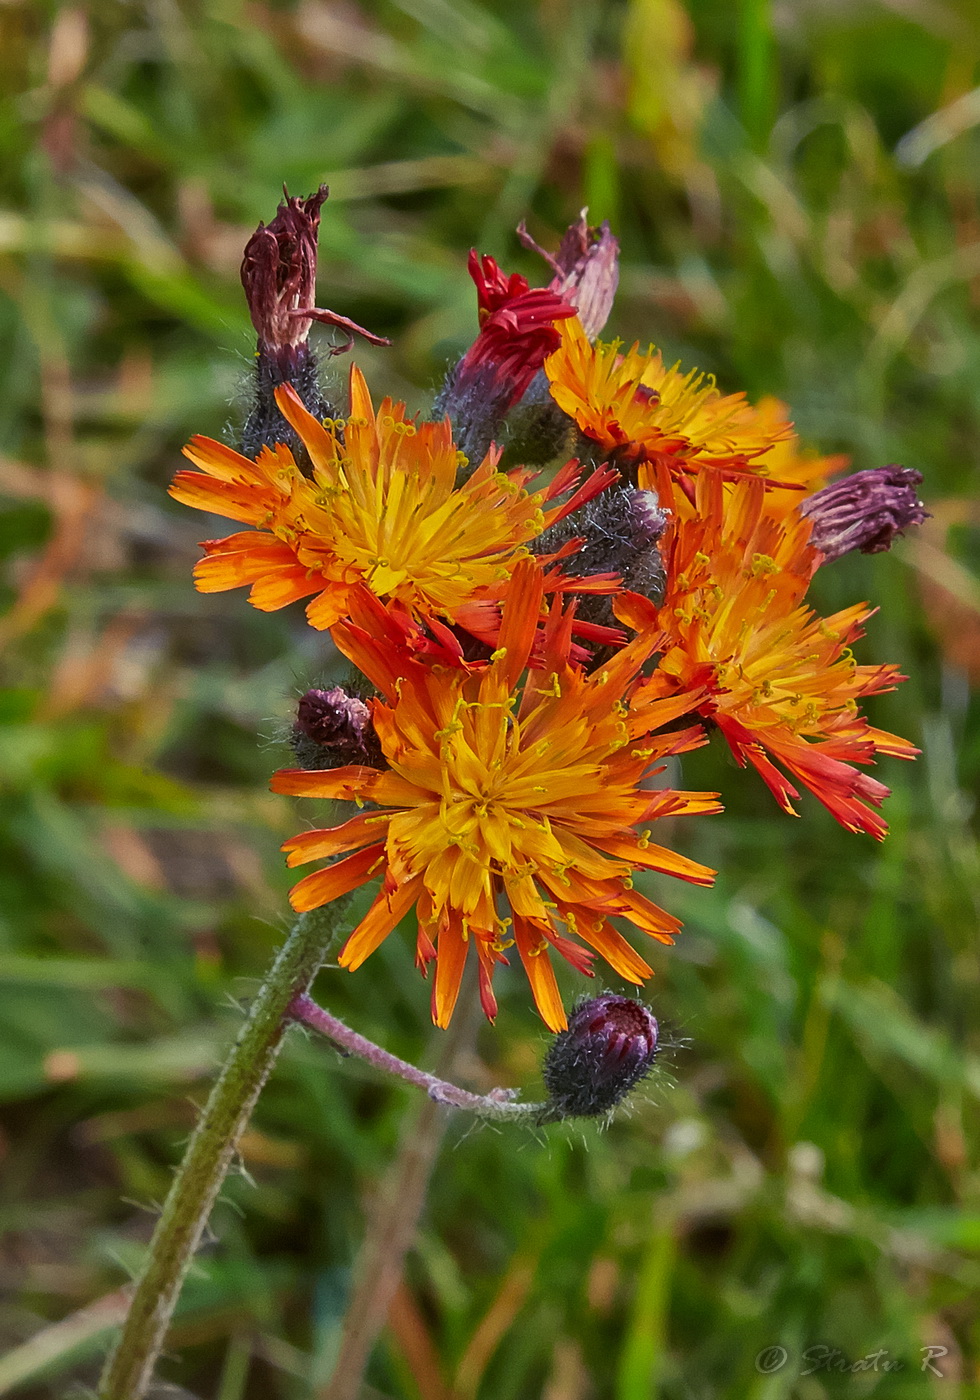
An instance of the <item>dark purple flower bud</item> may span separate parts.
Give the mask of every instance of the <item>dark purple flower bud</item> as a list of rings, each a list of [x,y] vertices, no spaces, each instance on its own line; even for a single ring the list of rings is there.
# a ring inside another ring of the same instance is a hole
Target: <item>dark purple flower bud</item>
[[[658,1048],[658,1023],[649,1010],[637,1001],[618,995],[604,994],[581,1002],[570,1017],[568,1028],[556,1036],[544,1058],[543,1077],[548,1093],[548,1115],[555,1118],[600,1116],[614,1109],[650,1071]]]
[[[606,221],[597,228],[588,226],[587,209],[583,209],[577,222],[568,227],[554,256],[548,253],[532,239],[523,221],[516,232],[524,246],[539,253],[555,273],[548,289],[573,304],[590,340],[594,340],[604,327],[611,311],[619,280],[618,260],[619,246]]]
[[[854,550],[869,554],[888,550],[897,536],[910,526],[922,524],[930,516],[916,494],[923,477],[918,471],[894,465],[854,473],[818,491],[801,503],[800,511],[812,521],[811,542],[823,555],[826,563]]]
[[[338,686],[330,690],[310,689],[299,699],[292,739],[293,747],[302,766],[311,769],[326,769],[355,763],[383,769],[387,767],[374,726],[370,708],[364,701]]]

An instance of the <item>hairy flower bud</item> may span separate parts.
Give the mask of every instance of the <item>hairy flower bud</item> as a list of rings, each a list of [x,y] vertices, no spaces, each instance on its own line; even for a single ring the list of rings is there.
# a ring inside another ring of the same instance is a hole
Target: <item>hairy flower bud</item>
[[[569,226],[562,238],[557,253],[552,255],[538,245],[529,234],[523,221],[517,229],[518,236],[524,246],[540,254],[555,273],[548,289],[573,305],[589,339],[594,341],[605,325],[611,310],[618,286],[619,274],[618,263],[619,245],[606,221],[598,227],[590,227],[587,221],[588,209],[583,209],[577,222]]]
[[[574,556],[576,573],[583,577],[600,574],[618,574],[625,588],[642,594],[659,606],[664,596],[666,574],[658,543],[667,525],[667,513],[660,507],[657,493],[626,486],[609,487],[579,510],[539,536],[530,546],[533,552],[544,553],[558,548],[577,537],[582,541]],[[610,594],[584,592],[577,602],[577,617],[600,626],[616,626]],[[599,651],[593,664],[603,664],[611,653]]]
[[[370,709],[364,701],[338,686],[330,690],[310,689],[299,699],[292,737],[293,747],[301,766],[312,769],[326,769],[353,764],[361,764],[377,768],[387,767],[373,723]]]
[[[632,542],[637,549],[647,548],[659,541],[667,526],[668,514],[660,505],[658,494],[653,490],[633,489],[630,493],[630,521]]]
[[[551,396],[549,380],[543,371],[539,371],[520,401],[508,415],[504,437],[504,465],[541,466],[556,459],[566,460],[575,453],[576,427],[573,420],[562,411]]]
[[[581,1002],[570,1017],[567,1029],[556,1035],[544,1059],[543,1076],[549,1097],[549,1114],[557,1118],[601,1116],[614,1109],[651,1070],[658,1047],[658,1023],[649,1010],[637,1001],[619,995],[605,994]]]
[[[929,516],[918,497],[916,489],[923,479],[919,472],[896,464],[855,473],[820,490],[801,503],[800,512],[812,520],[811,542],[824,556],[826,563],[854,550],[869,554],[888,550],[897,536],[910,526],[922,524]]]

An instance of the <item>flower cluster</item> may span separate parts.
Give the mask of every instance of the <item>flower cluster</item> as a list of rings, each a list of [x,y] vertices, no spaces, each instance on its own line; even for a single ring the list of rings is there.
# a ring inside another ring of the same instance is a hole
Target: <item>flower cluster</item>
[[[856,664],[849,649],[871,611],[862,603],[821,619],[805,601],[816,568],[851,548],[884,549],[899,530],[922,519],[916,473],[895,467],[856,475],[853,490],[824,484],[847,463],[804,451],[781,403],[721,392],[711,377],[666,364],[660,352],[597,342],[616,288],[618,247],[607,226],[590,230],[583,214],[548,261],[554,277],[541,289],[472,252],[480,333],[450,373],[428,420],[385,398],[376,411],[361,371],[351,368],[347,415],[325,414],[290,370],[313,320],[360,329],[314,307],[315,230],[324,191],[310,201],[286,201],[283,229],[260,230],[242,272],[263,355],[279,367],[264,419],[288,429],[244,453],[199,437],[184,450],[197,470],[178,472],[171,490],[176,499],[249,528],[206,543],[194,577],[202,592],[249,586],[252,605],[270,611],[307,598],[306,616],[361,673],[358,694],[336,687],[303,696],[293,738],[299,766],[274,775],[276,792],[356,804],[342,824],[305,831],[285,844],[290,866],[322,862],[292,889],[293,907],[308,911],[377,879],[377,893],[340,952],[340,965],[354,970],[411,914],[419,969],[432,972],[432,1019],[447,1026],[471,960],[487,1017],[495,1016],[494,971],[514,957],[522,963],[543,1021],[556,1032],[567,1026],[552,955],[590,976],[596,954],[623,980],[640,985],[653,971],[623,928],[669,944],[680,925],[635,884],[646,870],[708,884],[714,872],[652,838],[661,819],[720,811],[718,795],[663,786],[664,760],[701,746],[717,728],[740,765],[752,764],[786,812],[806,787],[849,829],[883,837],[884,784],[861,770],[879,755],[912,758],[913,746],[868,724],[858,704],[901,680],[894,666]],[[610,998],[616,1015],[587,1025],[603,1064],[620,1053],[622,998]],[[502,449],[526,464],[548,456],[518,455],[526,432],[555,459],[538,481],[529,465],[501,470]],[[632,1078],[645,1074],[656,1048],[656,1022],[653,1027]]]

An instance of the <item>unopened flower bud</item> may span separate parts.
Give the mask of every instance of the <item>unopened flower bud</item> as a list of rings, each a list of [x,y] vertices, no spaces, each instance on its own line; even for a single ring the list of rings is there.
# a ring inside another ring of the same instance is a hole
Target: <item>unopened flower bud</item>
[[[554,274],[549,289],[573,305],[589,339],[594,341],[605,325],[612,308],[619,281],[618,259],[619,245],[606,221],[598,227],[589,227],[587,220],[587,209],[583,209],[577,222],[568,227],[554,256],[549,254],[530,237],[523,221],[516,231],[524,246],[540,254],[552,269]]]
[[[508,414],[503,442],[505,446],[504,465],[541,466],[558,458],[565,460],[572,455],[576,438],[575,422],[562,411],[551,395],[550,384],[545,373],[539,370],[520,402]]]
[[[603,1115],[614,1109],[651,1070],[658,1047],[658,1023],[649,1010],[637,1001],[618,995],[604,994],[581,1002],[571,1015],[567,1029],[556,1036],[544,1059],[543,1076],[549,1097],[549,1113],[556,1117],[586,1117]]]
[[[667,526],[667,513],[660,507],[657,493],[626,486],[609,487],[579,510],[539,536],[531,545],[532,550],[541,553],[552,551],[576,537],[583,541],[574,556],[574,572],[583,577],[599,574],[618,574],[625,588],[642,594],[658,605],[663,601],[666,574],[658,543]],[[601,626],[615,626],[611,597],[606,594],[583,592],[577,606],[577,616]],[[606,658],[601,652],[596,659],[599,664]]]
[[[668,520],[667,512],[660,506],[659,497],[654,490],[634,489],[629,492],[630,500],[630,521],[632,542],[637,549],[647,548],[659,541],[667,526]]]
[[[812,520],[811,542],[824,556],[826,563],[854,550],[869,554],[888,550],[897,536],[910,526],[922,524],[929,516],[917,495],[917,488],[923,479],[919,471],[894,465],[853,473],[820,490],[801,503],[800,512]]]
[[[622,572],[624,586],[649,598],[659,606],[663,600],[666,583],[666,572],[659,546],[659,542],[667,527],[668,515],[660,506],[657,492],[633,488],[629,493],[631,540],[634,552],[631,560],[625,560]]]
[[[381,768],[387,767],[374,726],[370,709],[364,701],[338,686],[330,690],[310,689],[299,699],[291,743],[302,767],[313,769],[325,769],[355,764]]]

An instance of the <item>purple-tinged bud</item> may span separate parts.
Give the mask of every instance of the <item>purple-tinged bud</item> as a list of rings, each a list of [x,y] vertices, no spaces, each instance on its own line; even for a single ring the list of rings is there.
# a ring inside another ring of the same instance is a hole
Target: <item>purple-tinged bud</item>
[[[387,767],[374,726],[370,709],[364,701],[338,686],[330,690],[310,689],[299,699],[292,741],[299,762],[304,768],[325,769],[354,764],[361,764],[382,769]]]
[[[659,545],[668,523],[668,513],[660,506],[657,492],[633,488],[630,492],[630,522],[633,557],[626,562],[621,574],[625,587],[650,599],[658,606],[663,602],[666,586],[666,571]]]
[[[530,237],[523,221],[516,232],[524,246],[540,254],[552,269],[554,276],[548,288],[574,306],[590,341],[595,340],[607,322],[618,286],[619,274],[618,264],[619,246],[606,221],[598,227],[590,227],[587,221],[587,209],[583,209],[577,222],[568,227],[554,256],[549,254]]]
[[[619,995],[605,994],[582,1001],[573,1012],[566,1030],[557,1034],[544,1059],[543,1076],[548,1093],[548,1116],[556,1118],[601,1116],[613,1110],[651,1070],[658,1048],[658,1023],[649,1010],[637,1001]]]
[[[855,550],[870,554],[888,550],[897,536],[910,526],[922,524],[930,516],[918,498],[916,489],[922,480],[921,472],[896,465],[857,472],[820,490],[801,503],[800,512],[812,520],[811,542],[824,556],[825,563]]]
[[[637,549],[647,548],[657,543],[663,534],[668,524],[668,514],[660,505],[658,494],[654,491],[638,489],[633,489],[630,494],[630,518],[632,542]]]

